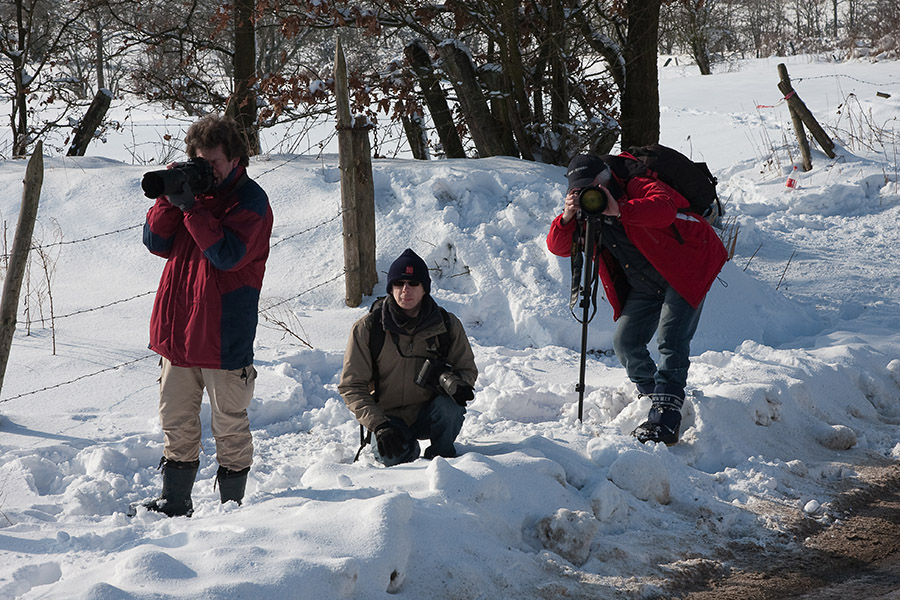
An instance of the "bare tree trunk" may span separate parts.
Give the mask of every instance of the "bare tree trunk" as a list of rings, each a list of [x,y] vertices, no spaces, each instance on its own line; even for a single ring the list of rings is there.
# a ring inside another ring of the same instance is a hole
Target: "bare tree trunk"
[[[95,67],[97,79],[97,90],[98,92],[106,88],[105,77],[105,66],[103,46],[104,42],[103,29],[99,16],[95,20]]]
[[[621,107],[622,149],[659,142],[660,124],[657,56],[660,7],[661,0],[628,0],[628,40],[625,47],[626,71],[626,84],[622,92]]]
[[[439,53],[443,61],[443,65],[450,78],[477,150],[481,158],[506,154],[502,141],[502,133],[501,129],[491,114],[476,75],[475,67],[469,54],[459,46],[455,40],[439,45]]]
[[[23,0],[16,0],[16,23],[18,35],[18,42],[17,51],[12,57],[13,76],[15,88],[11,121],[13,138],[13,157],[23,157],[27,154],[28,136],[27,101],[25,75],[24,71],[26,58],[26,32],[24,24],[24,12]]]
[[[431,60],[427,51],[420,41],[415,41],[405,47],[404,52],[412,68],[418,79],[426,105],[429,110],[446,157],[451,158],[465,158],[466,155],[443,91],[437,78],[434,74]]]
[[[550,84],[549,91],[551,99],[550,116],[551,130],[558,135],[558,143],[554,146],[542,146],[542,161],[551,164],[568,164],[569,144],[566,124],[569,122],[569,105],[571,101],[568,72],[562,41],[565,34],[565,18],[563,6],[561,0],[554,0],[550,6],[549,21],[549,34],[545,42],[549,47]]]
[[[510,155],[520,154],[524,158],[528,160],[534,160],[533,141],[531,134],[533,119],[533,115],[526,90],[526,74],[519,45],[519,24],[517,18],[519,11],[518,0],[503,0],[502,23],[505,34],[502,39],[502,51],[505,69],[503,69],[508,85],[509,100],[507,102],[510,112],[509,119],[512,125],[518,145],[518,153],[508,145],[503,153]]]
[[[524,129],[518,115],[516,104],[509,89],[509,85],[506,80],[505,74],[495,69],[483,69],[479,71],[479,79],[486,84],[490,96],[490,111],[502,136],[501,144],[504,149],[502,154],[514,156],[518,155],[516,139],[522,140],[525,136]],[[526,140],[524,146],[523,159],[534,160],[527,150],[530,146],[530,142]]]
[[[420,114],[407,115],[404,112],[401,116],[403,126],[413,157],[418,160],[428,160],[429,156],[427,146],[427,139],[422,121],[422,118]]]
[[[708,52],[706,46],[706,42],[702,33],[695,33],[691,38],[690,43],[692,54],[699,68],[701,75],[711,75],[711,64]]]
[[[100,88],[96,94],[88,110],[76,128],[72,143],[67,153],[67,156],[83,156],[94,134],[101,124],[109,108],[112,99],[110,91],[104,88]]]
[[[260,151],[260,145],[257,121],[256,95],[253,88],[257,78],[256,69],[255,0],[236,0],[234,6],[234,53],[233,57],[234,79],[234,92],[225,111],[237,120],[246,138],[250,155],[257,155]]]
[[[29,161],[25,175],[23,197],[8,270],[4,282],[0,304],[0,390],[2,387],[15,329],[19,297],[30,250],[43,179],[42,141],[37,141],[34,153]]]

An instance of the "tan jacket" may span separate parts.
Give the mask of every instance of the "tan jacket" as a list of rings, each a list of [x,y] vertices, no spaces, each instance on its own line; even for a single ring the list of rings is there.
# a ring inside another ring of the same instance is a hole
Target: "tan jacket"
[[[370,329],[372,320],[369,314],[354,323],[345,353],[342,374],[338,389],[347,406],[357,419],[366,429],[373,431],[388,420],[387,415],[402,418],[409,426],[414,423],[422,406],[432,399],[433,393],[415,384],[415,378],[429,354],[427,340],[447,330],[442,319],[414,335],[398,334],[399,347],[405,357],[401,355],[389,331],[385,331],[385,340],[378,358],[379,398],[377,404],[372,394],[374,387],[372,361],[369,348]],[[447,359],[453,366],[453,370],[468,384],[474,386],[478,373],[472,350],[462,324],[454,314],[448,313],[450,324],[450,347]],[[437,344],[436,338],[432,343]]]

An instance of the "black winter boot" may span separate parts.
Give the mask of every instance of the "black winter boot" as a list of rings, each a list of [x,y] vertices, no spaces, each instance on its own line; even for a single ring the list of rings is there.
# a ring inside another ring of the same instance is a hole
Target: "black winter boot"
[[[224,504],[229,501],[234,501],[240,506],[245,492],[247,479],[250,467],[237,471],[232,471],[222,466],[219,466],[216,477],[216,481],[218,485],[220,493],[221,503]]]
[[[193,512],[191,493],[200,462],[199,460],[187,462],[174,461],[163,457],[160,464],[163,474],[163,481],[162,492],[159,498],[146,501],[142,505],[149,510],[162,513],[170,517],[177,516],[191,516]]]
[[[661,393],[654,393],[649,395],[652,403],[647,420],[636,428],[631,434],[642,443],[652,442],[657,443],[661,442],[670,447],[678,442],[682,417],[681,410],[683,403],[683,398],[675,394]]]

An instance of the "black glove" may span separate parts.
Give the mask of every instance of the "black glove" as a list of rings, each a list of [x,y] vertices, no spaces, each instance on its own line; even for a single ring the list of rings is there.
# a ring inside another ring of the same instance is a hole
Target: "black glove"
[[[406,451],[406,443],[398,430],[391,426],[386,424],[378,428],[375,432],[377,447],[379,454],[384,457],[391,459],[398,457]]]
[[[438,383],[442,391],[447,395],[453,398],[458,405],[465,407],[468,401],[474,400],[474,389],[468,384],[458,375],[450,370],[442,372],[438,379]]]
[[[187,183],[185,181],[180,192],[168,194],[167,197],[168,201],[173,205],[186,212],[192,208],[195,202],[195,198]]]
[[[474,389],[467,384],[459,384],[453,398],[459,406],[465,407],[469,401],[474,400]]]

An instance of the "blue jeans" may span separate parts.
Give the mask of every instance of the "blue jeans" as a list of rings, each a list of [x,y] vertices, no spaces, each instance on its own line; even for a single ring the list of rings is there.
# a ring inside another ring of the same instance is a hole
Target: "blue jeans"
[[[664,294],[657,295],[631,291],[623,308],[614,337],[614,346],[617,357],[623,365],[630,380],[636,384],[639,392],[644,394],[657,393],[673,394],[683,399],[690,360],[690,343],[695,332],[701,315],[702,305],[695,309],[670,286]],[[653,360],[647,347],[656,332],[660,357],[658,366]]]
[[[420,454],[418,439],[428,439],[432,443],[426,455],[448,457],[456,457],[454,442],[461,430],[466,409],[447,396],[439,395],[421,408],[415,422],[409,427],[401,418],[388,416],[391,425],[397,429],[405,440],[405,452],[390,459],[379,454],[376,442],[372,444],[376,460],[386,466],[391,466],[416,460]]]

